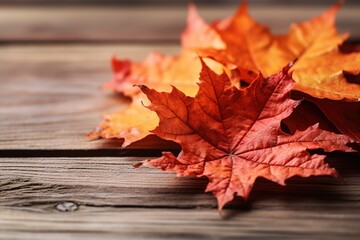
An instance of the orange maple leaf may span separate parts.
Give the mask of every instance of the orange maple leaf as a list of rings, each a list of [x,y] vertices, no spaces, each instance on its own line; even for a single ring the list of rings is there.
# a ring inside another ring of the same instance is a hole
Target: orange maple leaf
[[[147,96],[151,102],[148,108],[156,112],[160,119],[159,125],[152,132],[164,139],[175,141],[181,145],[182,151],[177,158],[171,152],[164,152],[162,158],[148,160],[143,164],[175,172],[180,176],[188,176],[207,177],[209,181],[206,191],[211,192],[217,197],[219,211],[237,195],[247,199],[256,179],[260,176],[285,186],[285,180],[293,176],[307,177],[313,175],[326,175],[337,176],[336,171],[328,166],[324,161],[325,155],[309,154],[308,149],[316,149],[321,148],[327,151],[341,150],[346,151],[353,151],[344,144],[350,141],[348,137],[321,130],[316,124],[303,131],[297,131],[292,135],[287,134],[282,131],[280,125],[281,120],[289,116],[300,101],[290,99],[290,92],[294,83],[285,70],[266,79],[261,76],[248,87],[240,90],[232,85],[230,80],[225,73],[218,75],[214,72],[203,62],[200,78],[199,90],[195,97],[189,97],[174,87],[170,93],[158,92],[143,85],[139,87]]]
[[[269,76],[278,72],[284,66],[290,62],[297,59],[296,63],[292,66],[291,70],[293,78],[296,82],[295,89],[306,93],[314,97],[338,100],[345,99],[353,101],[359,101],[360,97],[360,85],[355,83],[349,83],[344,75],[344,71],[355,74],[359,74],[360,58],[360,53],[355,52],[351,53],[343,53],[339,50],[339,46],[348,36],[348,34],[338,34],[335,25],[335,16],[341,4],[336,4],[321,15],[303,23],[292,24],[289,31],[286,35],[274,35],[264,26],[258,23],[249,16],[247,1],[243,1],[235,15],[226,22],[215,27],[226,45],[226,49],[218,49],[208,48],[201,51],[202,55],[211,57],[231,68],[241,67],[254,72],[260,72],[266,76]]]

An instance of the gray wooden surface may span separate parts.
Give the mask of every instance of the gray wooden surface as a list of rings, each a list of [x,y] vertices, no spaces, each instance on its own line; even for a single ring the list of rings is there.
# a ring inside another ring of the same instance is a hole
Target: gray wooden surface
[[[339,170],[343,180],[328,177],[296,178],[289,180],[286,188],[262,179],[257,181],[249,201],[246,205],[239,199],[227,207],[221,215],[217,212],[215,200],[211,194],[205,193],[206,179],[176,178],[174,174],[147,168],[133,169],[132,164],[158,154],[164,149],[176,150],[178,146],[152,138],[141,144],[130,146],[131,151],[120,149],[120,141],[90,141],[83,136],[93,129],[100,120],[100,115],[126,107],[128,101],[108,91],[100,91],[99,86],[111,78],[110,57],[114,55],[140,61],[151,51],[155,50],[174,55],[179,49],[177,42],[179,33],[185,22],[185,8],[171,6],[167,8],[120,8],[12,7],[0,5],[0,193],[0,239],[241,239],[357,239],[360,232],[360,157],[355,154],[332,154],[327,161]],[[268,21],[279,32],[292,20],[305,19],[324,10],[319,6],[313,9],[273,7],[259,7],[252,12],[263,21]],[[355,42],[360,36],[357,26],[359,21],[358,9],[345,7],[339,18],[340,30],[350,30]],[[208,19],[222,16],[234,10],[228,4],[225,8],[204,7],[201,11]]]

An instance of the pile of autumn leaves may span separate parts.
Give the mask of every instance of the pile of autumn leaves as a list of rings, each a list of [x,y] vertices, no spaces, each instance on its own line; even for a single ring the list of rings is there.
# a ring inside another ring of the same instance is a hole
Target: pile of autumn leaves
[[[113,59],[114,79],[105,86],[132,98],[132,103],[123,111],[107,115],[91,136],[124,139],[124,147],[153,133],[163,139],[175,141],[181,145],[182,150],[178,157],[166,151],[161,158],[144,161],[145,165],[176,172],[178,176],[205,176],[210,180],[206,190],[216,196],[220,210],[237,195],[247,199],[256,179],[260,176],[285,186],[285,180],[293,176],[329,175],[336,176],[337,172],[324,162],[325,155],[310,154],[308,150],[321,149],[327,152],[338,150],[349,152],[354,151],[348,144],[352,142],[360,142],[360,86],[358,80],[360,69],[360,52],[344,53],[339,48],[346,38],[347,34],[338,34],[335,27],[335,17],[340,5],[334,5],[321,15],[303,23],[292,24],[287,35],[274,35],[265,27],[249,16],[247,3],[243,2],[233,17],[209,25],[202,20],[194,6],[190,4],[187,26],[181,37],[182,48],[178,56],[167,56],[160,53],[152,53],[143,62],[137,63],[126,60]]]

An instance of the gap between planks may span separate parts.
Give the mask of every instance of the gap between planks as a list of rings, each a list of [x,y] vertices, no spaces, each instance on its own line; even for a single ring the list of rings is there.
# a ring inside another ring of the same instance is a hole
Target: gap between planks
[[[28,149],[2,150],[0,148],[0,158],[22,158],[45,157],[49,158],[60,157],[115,157],[160,157],[162,154],[162,152],[171,152],[176,156],[180,151],[179,149],[175,149],[176,144],[169,143],[168,145],[174,146],[174,148],[148,149],[144,148],[141,143],[138,143],[139,147],[138,149],[129,149],[125,148],[117,149],[89,149],[85,150],[79,149],[74,150],[56,149],[46,150],[48,149],[38,149],[34,150]],[[152,142],[151,144],[153,145],[156,143]]]

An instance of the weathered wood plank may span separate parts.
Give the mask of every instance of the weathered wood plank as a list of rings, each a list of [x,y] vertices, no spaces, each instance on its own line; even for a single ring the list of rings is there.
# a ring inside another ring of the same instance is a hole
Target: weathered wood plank
[[[0,208],[0,239],[57,239],[61,240],[68,239],[237,239],[241,238],[250,239],[357,239],[359,232],[358,224],[360,220],[359,215],[353,212],[325,211],[320,212],[306,211],[267,209],[258,209],[254,211],[245,211],[234,214],[232,218],[225,220],[221,219],[215,209],[180,209],[130,209],[126,208],[116,209],[107,209],[91,207],[81,207],[78,212],[64,213],[55,213],[31,212],[19,210]]]
[[[215,207],[216,203],[211,194],[203,194],[207,179],[178,178],[172,173],[165,173],[160,170],[146,168],[134,169],[132,165],[144,159],[142,158],[2,158],[0,164],[1,173],[0,180],[0,206],[12,206],[17,207],[26,206],[33,207],[67,201],[75,202],[81,205],[119,207],[123,206],[170,207],[182,208],[195,207]],[[346,154],[340,158],[334,159],[330,162],[337,167],[347,183],[328,177],[320,177],[307,179],[295,178],[289,181],[286,188],[277,185],[268,181],[261,180],[257,183],[251,199],[256,206],[267,205],[272,205],[286,209],[292,200],[292,206],[300,209],[305,206],[314,210],[322,203],[326,209],[331,206],[341,207],[345,203],[344,208],[360,208],[360,168],[359,157]],[[273,200],[280,200],[281,205]]]
[[[0,6],[0,41],[105,41],[178,40],[185,23],[186,13],[186,3],[181,6],[165,6],[129,7],[121,6],[101,7],[97,6],[87,7],[33,7],[29,6],[19,7]],[[255,5],[251,9],[251,13],[257,20],[270,26],[273,31],[278,33],[287,31],[289,24],[294,21],[303,21],[319,14],[327,8],[325,6],[271,5]],[[358,23],[360,20],[359,7],[345,4],[338,16],[338,26],[340,32],[350,32],[353,39],[359,39]],[[201,6],[200,11],[206,20],[212,20],[226,17],[233,13],[237,4],[222,6]]]
[[[245,206],[237,204],[237,208],[226,209],[222,214],[225,219],[221,219],[215,207],[215,199],[209,194],[202,193],[207,182],[203,179],[175,178],[174,174],[164,173],[157,169],[142,168],[136,170],[130,165],[142,158],[3,158],[0,162],[0,239],[146,239],[190,238],[195,239],[223,238],[228,239],[238,237],[261,239],[297,238],[355,239],[360,232],[359,226],[360,216],[360,159],[351,155],[345,155],[340,158],[333,159],[329,162],[338,168],[347,183],[347,186],[335,179],[324,177],[304,179],[296,178],[289,180],[286,188],[263,180],[257,182],[249,204]]]
[[[133,164],[143,160],[143,158],[27,158],[20,159],[14,158],[2,158],[0,165],[1,172],[0,181],[0,206],[31,206],[68,201],[72,201],[82,205],[118,207],[123,206],[160,206],[165,207],[169,206],[176,207],[215,206],[215,202],[210,195],[201,196],[205,186],[205,181],[201,179],[193,180],[198,184],[193,184],[193,181],[188,179],[182,180],[175,178],[174,174],[164,173],[156,169],[143,168],[134,170]]]
[[[117,141],[90,141],[85,138],[85,134],[94,129],[101,120],[100,115],[119,110],[127,105],[130,101],[113,94],[109,91],[102,91],[98,88],[112,77],[110,62],[110,57],[115,54],[141,61],[151,50],[157,50],[168,53],[173,53],[177,52],[177,47],[172,45],[140,44],[123,44],[121,45],[67,45],[11,46],[0,47],[0,133],[0,150],[9,149],[84,149],[119,148],[121,144]],[[143,148],[159,146],[159,142],[148,141],[139,147]]]

